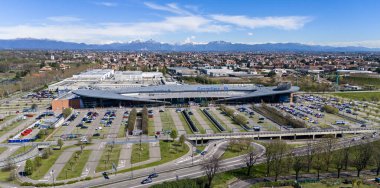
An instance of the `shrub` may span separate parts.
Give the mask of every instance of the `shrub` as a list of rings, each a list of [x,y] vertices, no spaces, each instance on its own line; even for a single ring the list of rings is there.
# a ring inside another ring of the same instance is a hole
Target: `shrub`
[[[332,114],[338,114],[339,112],[340,111],[336,108],[332,106],[328,105],[325,105],[321,108],[326,112]]]

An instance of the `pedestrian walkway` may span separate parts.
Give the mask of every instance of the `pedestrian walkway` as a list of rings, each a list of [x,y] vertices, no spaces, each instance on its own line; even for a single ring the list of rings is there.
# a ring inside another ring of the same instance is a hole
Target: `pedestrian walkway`
[[[53,181],[52,175],[55,178],[57,178],[60,173],[68,162],[75,151],[79,151],[81,149],[78,147],[74,147],[76,148],[71,148],[64,150],[58,158],[53,165],[45,175],[43,179],[40,181]]]
[[[175,125],[178,132],[178,135],[186,135],[186,130],[185,132],[184,126],[188,126],[187,125],[183,125],[179,117],[178,116],[177,112],[174,111],[174,109],[168,109]]]
[[[119,169],[127,167],[130,167],[131,165],[131,160],[132,148],[132,144],[125,144],[121,146],[123,147],[122,148],[120,153],[119,162],[117,168]]]
[[[88,174],[86,175],[91,177],[95,175],[96,168],[101,158],[103,151],[104,150],[106,146],[106,142],[101,142],[98,146],[97,144],[97,148],[93,149],[89,158],[89,159],[86,164],[86,168],[82,173],[86,173]],[[85,170],[88,170],[88,172],[85,172]]]

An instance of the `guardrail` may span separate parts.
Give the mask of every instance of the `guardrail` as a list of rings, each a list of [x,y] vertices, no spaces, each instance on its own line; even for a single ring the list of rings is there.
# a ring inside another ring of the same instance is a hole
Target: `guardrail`
[[[292,136],[296,135],[296,136],[307,135],[311,135],[332,134],[345,134],[366,133],[370,133],[379,132],[380,130],[380,129],[362,128],[358,128],[356,129],[335,129],[313,130],[301,130],[279,131],[274,131],[252,132],[230,133],[209,134],[187,135],[186,134],[187,139],[208,138],[232,137],[245,136],[251,136],[264,137],[268,136],[272,137],[279,136]]]
[[[211,121],[216,127],[219,131],[224,132],[227,130],[212,116],[206,109],[203,109],[202,111],[206,116],[207,117],[211,120]]]
[[[183,116],[184,114],[185,119],[193,132],[194,133],[199,133],[199,129],[196,127],[194,123],[189,116],[189,115],[184,109],[182,112]]]
[[[11,164],[15,164],[26,160],[34,157],[38,155],[39,153],[38,149],[38,145],[35,145],[27,151],[18,155],[14,156],[15,157],[10,157],[1,161],[0,162],[0,167],[3,167],[9,165],[11,162]]]

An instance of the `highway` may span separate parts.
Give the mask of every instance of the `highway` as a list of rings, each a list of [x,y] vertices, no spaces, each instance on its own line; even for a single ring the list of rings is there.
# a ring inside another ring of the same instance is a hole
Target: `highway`
[[[81,182],[71,185],[66,185],[63,187],[78,187],[82,188],[87,187],[124,187],[127,185],[132,188],[139,187],[149,187],[149,186],[167,181],[172,181],[177,179],[194,178],[204,176],[204,172],[201,165],[202,163],[202,156],[194,157],[194,165],[192,165],[191,157],[183,161],[178,160],[154,167],[134,171],[116,175],[117,176],[111,175],[109,181],[102,178],[93,179],[89,181]],[[222,160],[220,164],[220,172],[246,167],[242,156],[238,157]],[[337,144],[335,149],[361,144],[365,142],[372,142],[378,140],[380,137],[377,137],[366,140],[361,140],[353,141],[352,138],[341,139]],[[222,155],[227,145],[227,141],[221,141],[216,144],[216,146],[211,148],[205,158],[206,159],[214,155],[218,156]],[[259,164],[265,162],[265,158],[263,155],[265,152],[265,148],[259,144],[253,143],[253,145],[261,156],[256,163]],[[159,174],[159,177],[155,178],[151,184],[141,185],[141,181],[154,171]],[[299,147],[291,151],[297,155],[304,155],[307,151],[307,147]]]

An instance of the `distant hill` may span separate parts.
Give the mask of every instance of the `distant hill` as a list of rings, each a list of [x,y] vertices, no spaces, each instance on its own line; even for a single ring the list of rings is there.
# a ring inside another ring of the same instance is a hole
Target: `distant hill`
[[[277,51],[280,52],[288,52],[292,51],[297,52],[320,52],[324,51],[329,52],[355,52],[376,51],[380,51],[380,48],[371,48],[350,46],[344,47],[338,47],[314,45],[308,45],[297,43],[277,43],[255,44],[249,44],[233,43],[222,41],[215,41],[204,44],[194,44],[190,43],[184,44],[176,44],[162,43],[151,40],[145,41],[134,41],[126,43],[117,43],[98,45],[50,40],[38,39],[14,39],[10,40],[0,40],[0,49],[15,49],[22,50],[20,49],[34,50],[105,50],[128,51],[176,51],[180,52],[183,51],[206,52],[208,51],[213,52],[217,51],[246,52],[252,51],[273,52]]]

